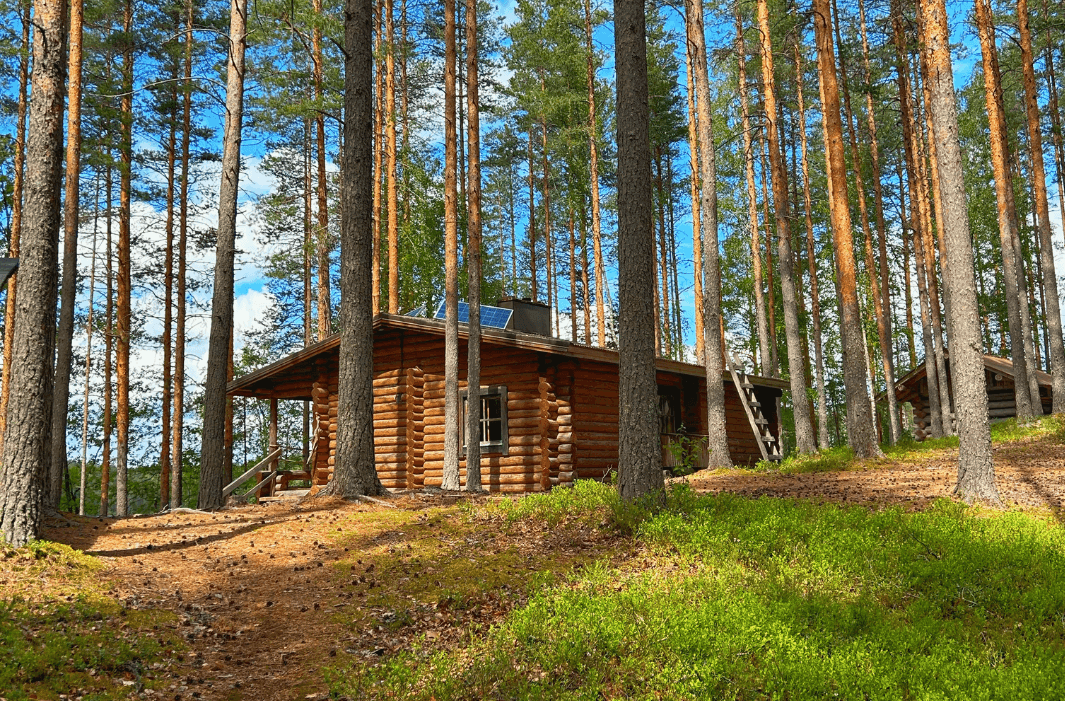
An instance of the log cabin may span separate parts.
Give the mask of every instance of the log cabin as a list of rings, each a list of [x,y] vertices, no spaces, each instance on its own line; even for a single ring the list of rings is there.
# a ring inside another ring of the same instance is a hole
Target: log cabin
[[[618,464],[618,352],[550,337],[550,318],[547,306],[520,300],[506,301],[513,312],[505,328],[482,328],[481,418],[482,485],[491,492],[542,492],[581,479],[601,479]],[[444,321],[381,313],[374,318],[374,430],[377,475],[384,486],[392,490],[417,490],[441,485],[444,443]],[[229,383],[228,395],[270,399],[272,420],[269,456],[258,476],[267,476],[277,463],[277,401],[308,401],[313,407],[312,447],[306,471],[261,480],[260,495],[270,497],[296,479],[324,486],[332,477],[336,436],[339,335],[334,335]],[[706,466],[706,380],[703,366],[661,358],[656,360],[664,469],[683,460],[691,470]],[[720,380],[725,384],[728,443],[734,465],[749,465],[763,458],[752,418],[750,422],[729,373]],[[746,376],[745,385],[760,405],[765,431],[779,441],[780,429],[778,402],[787,383],[775,379]],[[460,324],[460,387],[465,404],[466,378],[466,324]],[[465,482],[464,447],[460,479]]]
[[[987,390],[989,419],[993,421],[1016,417],[1016,412],[1013,365],[1011,360],[986,353],[983,358],[985,381]],[[909,402],[913,406],[914,438],[922,441],[931,436],[931,424],[926,370],[923,362],[898,380],[895,385],[896,398],[901,403]],[[1043,414],[1050,414],[1052,405],[1052,377],[1048,373],[1036,371]],[[951,399],[953,416],[953,393],[950,382],[950,355],[945,353],[948,391]]]

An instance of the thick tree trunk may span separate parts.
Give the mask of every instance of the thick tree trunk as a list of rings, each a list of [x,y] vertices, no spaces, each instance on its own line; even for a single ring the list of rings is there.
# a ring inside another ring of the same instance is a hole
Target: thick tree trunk
[[[960,442],[957,493],[967,501],[982,500],[998,502],[993,469],[983,362],[980,343],[979,312],[973,268],[973,253],[969,229],[962,157],[960,151],[946,9],[944,0],[923,0],[919,5],[919,15],[930,63],[931,110],[935,128],[943,210],[942,224],[945,240],[945,280],[951,302],[950,329],[951,365]]]
[[[123,17],[123,28],[126,45],[123,50],[122,69],[123,95],[120,108],[121,156],[119,213],[119,228],[116,314],[117,318],[116,358],[117,402],[116,431],[117,435],[116,466],[116,491],[115,514],[120,517],[128,516],[128,491],[127,487],[130,419],[129,395],[130,391],[131,310],[131,241],[133,142],[132,138],[133,120],[133,92],[134,50],[132,44],[133,10],[132,0],[126,0]]]
[[[873,250],[873,234],[866,202],[866,190],[862,168],[862,161],[850,96],[847,65],[843,49],[836,0],[833,0],[837,41],[840,45],[840,82],[842,89],[846,122],[850,145],[864,242],[865,260],[878,336],[881,362],[885,380],[885,400],[888,410],[891,445],[899,439],[900,429],[897,400],[894,393],[894,371],[892,353],[892,342],[887,314],[887,298],[877,283],[879,277]],[[877,194],[879,191],[879,171],[874,167],[872,178]],[[878,233],[883,237],[882,210],[878,210],[880,229]],[[869,116],[872,120],[871,102],[868,102]],[[875,135],[875,122],[873,122],[870,133]]]
[[[982,51],[986,104],[989,119],[991,155],[995,181],[1001,249],[1009,326],[1010,347],[1015,379],[1015,397],[1018,420],[1030,419],[1035,413],[1034,401],[1027,383],[1020,379],[1028,376],[1022,317],[1024,300],[1021,294],[1020,273],[1013,240],[1012,182],[1007,164],[1009,159],[1000,100],[1001,85],[998,79],[997,60],[990,6],[984,0],[975,0],[975,18]]]
[[[456,109],[456,19],[455,0],[444,0],[444,42],[445,54],[444,77],[444,118],[445,160],[444,183],[445,243],[445,436],[443,474],[441,489],[457,491],[460,487],[460,443],[459,438],[462,415],[459,381],[458,354],[458,245],[457,142]]]
[[[204,401],[201,455],[201,473],[198,504],[200,509],[217,509],[223,505],[222,491],[226,464],[225,425],[226,400],[225,388],[233,321],[234,270],[238,184],[239,179],[244,83],[244,56],[246,44],[246,22],[247,0],[231,0],[225,131],[223,150],[211,325],[208,353]]]
[[[794,256],[791,246],[790,218],[787,176],[779,145],[778,118],[768,0],[758,0],[757,7],[758,23],[761,37],[760,48],[767,138],[774,197],[778,252],[788,357],[789,378],[795,427],[796,450],[801,454],[816,452],[816,446],[810,408],[806,388],[794,268]]]
[[[700,205],[701,229],[703,236],[702,261],[703,283],[701,303],[703,311],[704,353],[702,360],[705,366],[707,382],[707,422],[709,467],[731,467],[732,463],[727,441],[723,375],[725,353],[721,304],[721,282],[717,202],[716,158],[713,125],[702,0],[688,0],[685,5],[686,39],[694,70],[699,149],[700,175],[702,185]]]
[[[63,133],[65,3],[52,0],[35,0],[33,20],[38,32],[33,47],[32,99],[26,152],[27,160],[24,218],[21,243],[16,316],[18,320],[14,335],[10,379],[11,389],[0,479],[0,539],[17,548],[38,537],[41,527],[47,468],[49,462],[53,375],[52,370],[58,275],[57,266]]]
[[[593,32],[590,0],[585,0],[584,6],[585,20],[585,38],[588,92],[588,129],[589,133],[592,229],[592,234],[594,253],[595,290],[597,321],[597,342],[600,347],[606,347],[605,310],[603,296],[605,285],[605,269],[601,241],[601,223],[598,160],[598,132],[595,93],[595,56],[593,44]]]
[[[63,478],[68,469],[66,438],[70,382],[73,361],[74,309],[76,303],[77,249],[79,218],[81,130],[83,0],[70,0],[68,63],[68,102],[62,279],[55,373],[55,383],[52,419],[49,505],[58,510],[61,501]]]
[[[840,104],[830,20],[829,0],[814,0],[813,9],[826,138],[826,168],[829,175],[831,221],[841,302],[840,309],[844,379],[847,409],[848,443],[858,457],[869,457],[880,454],[870,408],[863,348],[861,316],[857,293],[857,278],[850,215],[847,200],[847,182],[840,112]]]
[[[1046,333],[1049,340],[1050,364],[1053,380],[1053,413],[1065,412],[1065,345],[1063,341],[1061,316],[1051,228],[1043,153],[1043,146],[1038,103],[1038,92],[1033,64],[1033,54],[1027,0],[1017,0],[1018,23],[1024,81],[1029,143],[1034,180],[1035,210],[1039,248],[1039,260],[1042,276],[1043,299],[1046,305]],[[1032,401],[1040,401],[1037,394]]]
[[[481,365],[481,328],[480,324],[482,235],[481,206],[480,133],[479,108],[477,12],[476,2],[468,1],[466,5],[466,61],[468,137],[467,242],[468,298],[469,305],[467,391],[466,456],[466,488],[470,491],[481,491],[481,464],[480,441],[481,415],[480,385]]]
[[[13,258],[19,258],[22,225],[25,181],[26,139],[26,119],[28,108],[28,93],[30,74],[31,47],[30,43],[31,31],[30,2],[19,3],[19,12],[22,25],[19,66],[19,81],[13,162],[12,197],[8,255]],[[16,270],[10,277],[6,289],[3,347],[3,365],[0,371],[0,454],[2,454],[6,425],[7,408],[9,404],[14,340],[18,274]]]
[[[389,272],[388,289],[388,313],[399,314],[399,240],[397,158],[397,142],[395,104],[395,72],[394,5],[393,0],[385,0],[385,27],[387,46],[385,61],[386,74],[385,79],[385,129],[387,203],[388,268]]]
[[[653,333],[655,310],[648,291],[654,283],[653,235],[645,7],[643,0],[616,0],[614,6],[615,62],[617,74],[617,143],[618,159],[617,182],[619,282],[619,430],[618,485],[622,499],[635,499],[663,488],[658,420],[658,405]]]
[[[736,12],[736,51],[738,62],[738,83],[740,95],[741,115],[745,169],[747,191],[752,273],[757,339],[761,372],[771,374],[767,369],[771,355],[769,344],[769,329],[766,313],[761,257],[761,249],[754,164],[754,155],[749,114],[749,107],[746,71],[746,52],[740,11],[737,5]]]
[[[821,449],[829,448],[827,397],[825,389],[818,274],[812,213],[812,200],[810,182],[803,87],[803,69],[799,45],[797,41],[794,47],[797,83],[798,112],[805,227],[806,231],[806,249],[810,280],[811,312],[812,334],[814,349],[815,380],[817,396],[818,426],[818,442]]]
[[[346,498],[379,493],[380,487],[375,468],[373,434],[373,367],[364,360],[373,355],[373,295],[371,269],[377,232],[373,226],[373,113],[373,0],[346,0],[344,31],[345,58],[344,131],[341,189],[341,310],[336,463],[334,477],[335,493]]]
[[[688,122],[688,137],[690,157],[690,169],[693,245],[693,270],[694,282],[696,357],[700,359],[704,357],[704,323],[702,306],[699,302],[702,298],[702,239],[700,206],[699,151],[697,132],[697,120],[695,104],[693,69],[690,47],[686,44],[685,56],[686,64]]]

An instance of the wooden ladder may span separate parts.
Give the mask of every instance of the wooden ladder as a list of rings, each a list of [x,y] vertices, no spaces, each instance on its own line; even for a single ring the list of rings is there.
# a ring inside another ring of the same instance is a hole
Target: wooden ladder
[[[761,405],[754,393],[754,386],[749,380],[746,373],[726,347],[724,354],[732,379],[752,429],[757,439],[763,460],[778,461],[783,459],[778,438],[773,434],[761,410]]]

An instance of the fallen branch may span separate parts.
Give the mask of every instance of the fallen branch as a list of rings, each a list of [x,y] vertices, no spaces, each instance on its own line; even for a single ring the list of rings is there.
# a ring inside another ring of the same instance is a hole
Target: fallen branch
[[[356,499],[363,502],[376,504],[395,509],[398,507],[383,500],[377,499],[369,496],[363,495],[356,495]]]

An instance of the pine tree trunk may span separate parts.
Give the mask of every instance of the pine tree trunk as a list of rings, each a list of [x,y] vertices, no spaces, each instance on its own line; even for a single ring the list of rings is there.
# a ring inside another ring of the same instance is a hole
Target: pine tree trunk
[[[385,112],[383,116],[385,123],[387,206],[388,264],[389,273],[388,290],[388,313],[399,314],[399,267],[398,248],[399,244],[398,217],[397,140],[395,106],[395,59],[394,4],[393,0],[385,0],[385,26],[387,48],[385,58]]]
[[[688,139],[689,144],[693,243],[693,265],[695,312],[696,357],[700,359],[704,358],[704,325],[702,305],[697,302],[702,299],[702,240],[700,204],[699,157],[699,148],[697,134],[697,121],[695,105],[693,70],[690,47],[686,46],[685,53],[687,85]],[[745,134],[749,135],[745,128]]]
[[[13,258],[19,258],[22,224],[25,181],[27,99],[30,77],[30,62],[32,48],[30,44],[31,30],[30,4],[27,0],[20,4],[19,12],[22,22],[19,67],[19,82],[13,163],[12,196],[8,255]],[[14,339],[18,274],[16,270],[8,279],[5,305],[3,352],[3,365],[0,371],[0,454],[2,454],[3,444],[6,433],[6,420],[10,394]]]
[[[1053,42],[1051,36],[1051,25],[1047,0],[1043,0],[1044,22],[1046,26],[1046,54],[1045,59],[1049,98],[1048,111],[1051,115],[1053,143],[1054,147],[1058,189],[1059,203],[1065,203],[1065,171],[1065,144],[1063,144],[1063,128],[1060,111],[1054,60]],[[1063,228],[1063,236],[1065,236],[1065,207],[1059,207],[1059,215]]]
[[[668,255],[665,226],[664,194],[661,158],[661,150],[659,146],[654,160],[655,172],[654,185],[658,195],[657,199],[658,231],[658,258],[659,270],[660,310],[661,337],[664,345],[665,356],[673,357],[671,318],[671,296],[669,288]]]
[[[230,49],[227,64],[226,117],[223,150],[211,326],[207,362],[201,447],[201,473],[198,504],[200,509],[217,509],[223,505],[222,492],[226,459],[225,428],[226,397],[225,388],[229,357],[230,339],[233,327],[233,301],[237,202],[242,129],[247,0],[232,0],[230,19]]]
[[[317,227],[316,245],[318,270],[318,337],[321,341],[332,333],[330,284],[328,189],[326,156],[325,115],[320,111],[315,116],[317,171]],[[313,79],[316,102],[321,103],[323,99],[323,75],[322,34],[320,25],[316,22],[312,29]],[[322,15],[322,0],[313,0],[312,9],[316,15]]]
[[[830,22],[831,13],[828,0],[814,0],[813,9],[826,138],[826,168],[829,175],[829,203],[841,302],[840,309],[844,380],[846,394],[848,443],[857,457],[868,457],[880,454],[869,404],[862,337],[861,314],[857,293],[857,278],[850,215],[847,200],[847,183],[840,111],[840,103]]]
[[[816,446],[810,408],[806,390],[794,268],[794,256],[791,246],[790,217],[787,176],[779,145],[778,117],[768,0],[758,0],[757,11],[760,34],[760,48],[766,129],[774,197],[777,238],[787,348],[789,377],[795,426],[796,449],[800,454],[816,452]]]
[[[647,293],[654,283],[654,261],[650,235],[653,231],[649,124],[645,5],[643,0],[616,0],[614,7],[615,62],[617,74],[617,103],[616,107],[618,164],[617,177],[619,283],[619,429],[618,488],[622,499],[635,499],[663,488],[658,420],[658,406],[653,333],[655,310]]]
[[[1046,334],[1049,340],[1049,356],[1053,382],[1053,413],[1065,412],[1065,346],[1063,342],[1061,316],[1050,219],[1043,154],[1043,146],[1038,103],[1038,92],[1033,64],[1033,54],[1027,0],[1017,0],[1017,11],[1028,128],[1029,144],[1034,180],[1035,210],[1039,248],[1039,260],[1042,276],[1043,299],[1046,306]],[[1040,401],[1037,394],[1032,402]]]
[[[372,270],[372,314],[377,315],[381,309],[381,223],[382,201],[383,123],[384,108],[383,71],[378,59],[374,76],[374,87],[373,96],[376,106],[373,112],[373,190],[372,195],[373,247]],[[381,20],[383,0],[374,0],[373,29],[374,57],[380,56],[381,51]]]
[[[445,240],[445,435],[442,490],[456,490],[460,489],[460,423],[462,419],[458,359],[459,348],[458,325],[458,243],[457,142],[456,111],[456,19],[455,0],[444,0],[444,44],[445,54],[444,77],[444,119],[445,161],[444,184]]]
[[[528,180],[529,190],[528,213],[528,233],[527,237],[529,249],[531,296],[532,301],[539,302],[537,278],[539,270],[536,247],[536,218],[535,195],[534,154],[533,144],[534,128],[531,122],[529,128],[527,153],[528,161]]]
[[[1001,84],[998,80],[997,62],[990,6],[983,0],[975,0],[975,18],[982,51],[986,104],[989,119],[991,154],[996,190],[996,197],[1009,329],[1011,356],[1015,379],[1015,397],[1018,420],[1023,421],[1031,418],[1035,413],[1034,401],[1027,383],[1021,380],[1028,375],[1022,316],[1023,300],[1017,259],[1013,239],[1012,184],[1007,164],[1009,157],[1003,122],[1004,116],[1000,109]]]
[[[570,334],[572,343],[577,343],[578,330],[577,319],[577,292],[576,253],[576,242],[575,223],[573,210],[570,208],[568,221],[569,239],[570,273]]]
[[[902,244],[904,275],[904,295],[907,339],[908,343],[909,365],[911,370],[917,366],[912,308],[912,293],[910,251],[909,230],[904,214],[905,208],[905,187],[903,173],[903,165],[904,157],[900,156],[897,162],[897,172],[899,184],[900,225],[902,240]]]
[[[912,230],[922,329],[927,388],[929,393],[929,418],[932,437],[937,438],[944,436],[943,417],[940,404],[939,381],[940,377],[937,370],[930,313],[930,299],[928,290],[923,239],[931,234],[925,230],[927,219],[924,213],[924,201],[919,192],[920,174],[913,127],[916,123],[912,113],[909,77],[909,64],[900,6],[892,4],[892,17],[897,57],[897,71],[903,143],[911,208],[910,222]]]
[[[797,41],[794,47],[797,83],[798,110],[805,227],[806,231],[806,248],[810,279],[811,315],[817,400],[818,422],[818,443],[822,450],[830,447],[827,401],[824,378],[824,369],[818,275],[812,214],[812,203],[807,143],[805,109],[802,78],[803,70],[799,45]]]
[[[94,212],[92,246],[90,262],[88,310],[86,325],[86,352],[84,380],[81,446],[81,453],[78,514],[82,516],[86,515],[86,500],[88,461],[88,442],[91,374],[92,368],[92,348],[94,316],[95,286],[96,250],[99,214],[99,176],[97,172],[94,205]]]
[[[763,287],[760,238],[754,165],[754,155],[749,114],[746,69],[746,54],[741,17],[737,5],[736,20],[736,51],[738,62],[738,81],[740,97],[746,184],[747,188],[752,274],[757,337],[761,372],[766,373],[770,357],[769,332]]]
[[[131,299],[131,229],[133,146],[132,139],[133,117],[133,84],[134,56],[132,42],[133,12],[132,0],[126,0],[123,17],[123,28],[126,44],[123,48],[122,67],[123,94],[120,110],[121,155],[119,210],[119,228],[116,314],[117,318],[116,358],[117,402],[116,431],[117,435],[116,466],[116,491],[115,514],[119,517],[128,516],[128,492],[127,488],[129,445],[130,413],[129,401],[130,379],[131,323],[132,318]]]
[[[480,390],[481,360],[481,328],[480,324],[482,248],[480,141],[477,13],[476,2],[468,1],[466,5],[466,60],[468,140],[467,236],[468,301],[469,305],[468,342],[466,451],[466,488],[470,491],[481,491],[481,453],[480,448],[481,410]]]
[[[333,488],[338,495],[346,498],[379,493],[381,488],[376,476],[373,436],[373,367],[364,360],[373,355],[373,301],[380,287],[368,289],[378,231],[373,225],[375,171],[372,166],[374,146],[373,132],[373,0],[345,0],[344,44],[345,52],[344,132],[341,186],[341,271],[340,350],[338,384],[337,444]]]
[[[702,257],[703,285],[701,303],[703,311],[704,353],[702,360],[705,366],[707,382],[707,401],[708,467],[731,467],[732,463],[727,441],[723,374],[724,370],[725,339],[722,332],[721,285],[717,200],[716,158],[713,125],[702,0],[691,0],[685,4],[686,40],[694,70],[699,150],[700,176],[702,184],[700,205],[701,231],[703,236]]]
[[[190,177],[191,107],[193,25],[195,4],[191,0],[186,0],[184,63],[184,81],[185,87],[182,103],[181,165],[178,226],[177,277],[175,284],[175,320],[174,343],[173,400],[172,424],[173,422],[170,492],[169,502],[172,509],[182,506],[183,431],[184,415],[186,301],[186,277],[188,218],[188,204]]]
[[[76,303],[77,245],[79,219],[82,79],[81,74],[83,18],[83,4],[81,0],[70,0],[68,60],[68,105],[64,215],[63,260],[55,374],[55,384],[52,417],[49,506],[59,509],[62,493],[63,478],[68,469],[66,438],[70,383],[73,360],[74,309]]]
[[[161,511],[169,506],[170,491],[171,419],[171,382],[173,306],[174,218],[177,135],[176,114],[171,114],[167,144],[167,172],[164,271],[164,313],[163,330],[161,342],[163,355],[162,370],[163,379],[161,393],[160,494],[159,507]],[[172,105],[178,105],[176,89],[171,91]],[[175,63],[174,74],[178,70]],[[178,84],[174,75],[174,85]]]
[[[38,32],[33,47],[32,99],[26,153],[25,207],[20,254],[21,274],[18,279],[17,325],[14,332],[10,380],[11,388],[0,478],[0,539],[17,548],[39,537],[47,484],[46,470],[49,463],[53,376],[52,369],[58,276],[57,265],[63,133],[65,3],[48,0],[35,0],[33,20]]]
[[[767,160],[767,153],[764,127],[759,134],[760,149],[763,214],[765,225],[765,266],[767,290],[768,322],[769,370],[768,374],[772,377],[779,377],[779,353],[777,340],[776,307],[776,302],[772,248],[774,232],[771,224],[770,211],[772,203],[769,187],[771,177],[770,170]],[[763,119],[768,119],[764,114],[763,108]]]
[[[892,342],[887,314],[887,296],[883,294],[883,288],[877,286],[878,272],[873,250],[873,234],[866,202],[866,188],[862,171],[862,163],[857,136],[857,127],[854,119],[849,90],[847,65],[841,36],[838,11],[835,0],[833,1],[837,42],[841,47],[839,52],[840,80],[843,95],[844,111],[851,150],[859,210],[864,238],[865,261],[870,284],[870,291],[877,329],[882,368],[885,380],[885,399],[888,411],[890,431],[890,442],[893,446],[900,436],[900,429],[897,400],[894,393],[894,371],[892,355]],[[875,194],[879,192],[879,172],[875,165],[871,179],[875,185]],[[880,228],[879,233],[883,239],[882,207],[878,212]],[[869,117],[873,118],[871,102],[867,102]],[[869,133],[875,134],[875,122],[873,122]],[[887,265],[886,258],[883,264]],[[877,200],[879,207],[879,194]]]
[[[581,275],[583,300],[584,334],[583,341],[585,345],[591,345],[591,306],[590,301],[591,297],[589,283],[588,230],[587,221],[582,211],[581,226],[581,241],[582,263]]]
[[[919,16],[930,65],[929,77],[932,94],[930,109],[935,128],[943,210],[942,224],[946,244],[943,251],[948,263],[944,266],[945,280],[951,301],[950,328],[951,365],[960,442],[957,493],[966,501],[982,500],[998,502],[991,451],[983,359],[981,354],[978,304],[973,267],[973,253],[969,230],[962,155],[960,151],[946,9],[943,0],[923,0],[919,5]]]
[[[113,413],[112,409],[113,389],[114,309],[113,238],[112,224],[113,182],[113,150],[108,146],[107,153],[107,165],[105,186],[107,193],[107,209],[105,229],[106,245],[106,298],[104,339],[105,337],[103,423],[101,464],[100,507],[98,514],[101,518],[106,518],[109,512],[110,497],[111,443],[113,423]]]
[[[589,164],[590,170],[592,224],[592,235],[594,251],[595,292],[597,317],[597,340],[600,347],[606,347],[605,315],[603,296],[605,285],[605,269],[601,241],[601,223],[597,142],[598,134],[595,93],[595,74],[592,19],[590,0],[585,0],[584,5],[586,58],[588,91],[588,123],[590,158]]]

